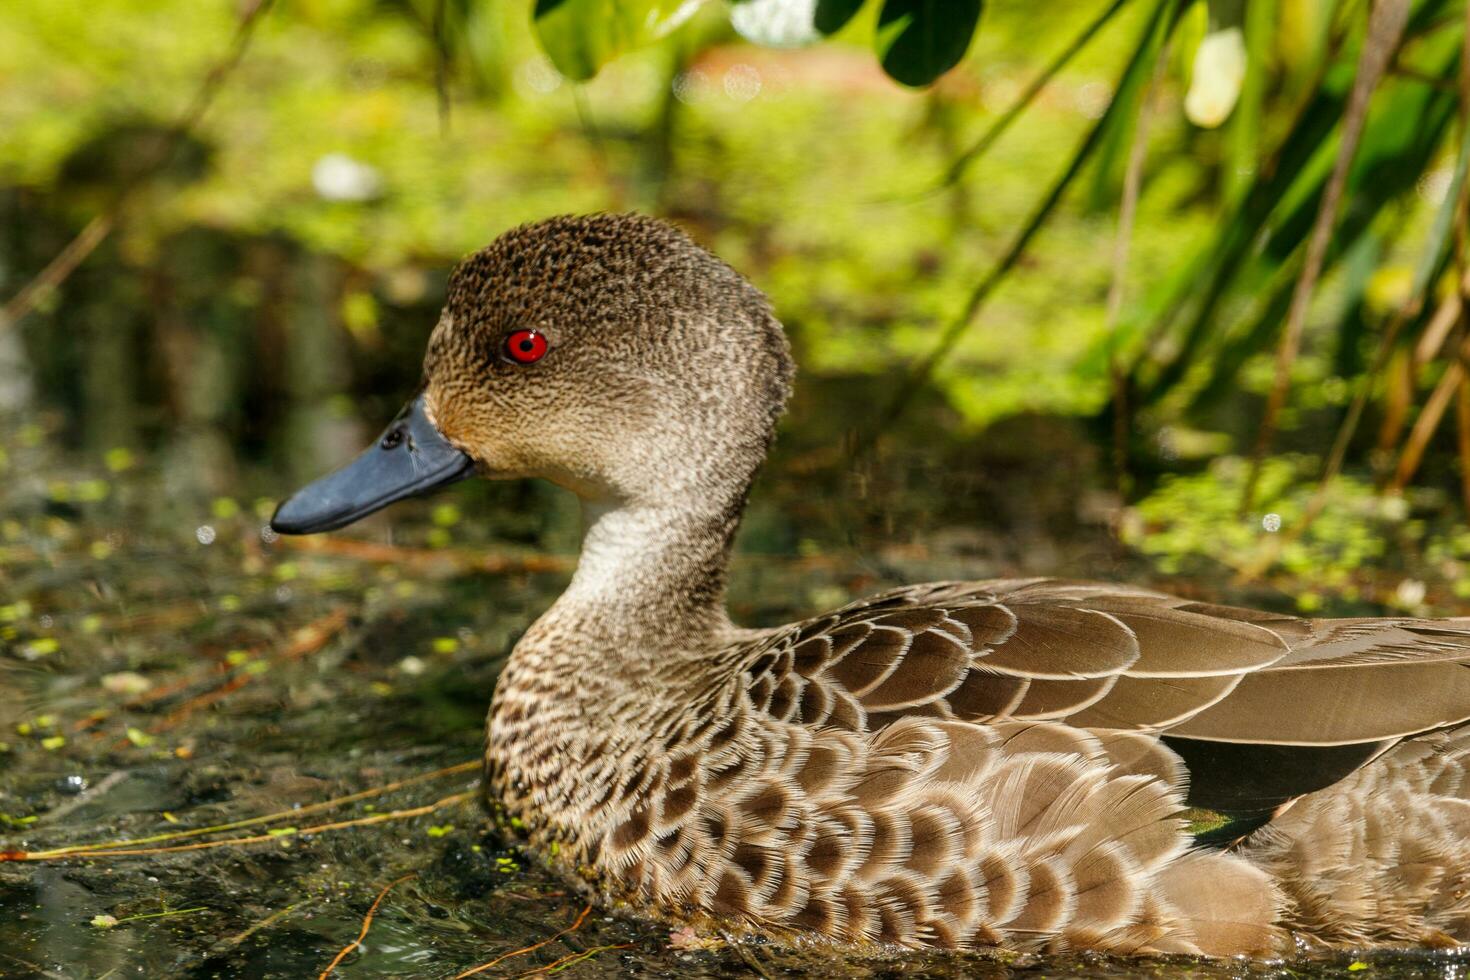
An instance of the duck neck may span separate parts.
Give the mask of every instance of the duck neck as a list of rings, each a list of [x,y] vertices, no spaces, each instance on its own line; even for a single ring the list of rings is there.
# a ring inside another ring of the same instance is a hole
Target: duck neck
[[[537,813],[577,833],[596,838],[605,809],[592,814],[572,809],[572,802],[625,778],[627,772],[643,771],[653,738],[669,738],[671,726],[723,680],[714,652],[728,645],[735,632],[724,608],[725,568],[740,509],[737,502],[725,514],[648,505],[583,503],[588,524],[577,570],[566,591],[518,642],[496,686],[487,733],[486,773],[493,795],[524,816]]]
[[[640,658],[656,650],[694,652],[728,634],[732,627],[725,606],[726,572],[733,539],[743,510],[745,488],[719,505],[683,506],[663,502],[583,501],[585,531],[578,567],[569,586],[545,618],[597,641],[612,641],[613,649]]]

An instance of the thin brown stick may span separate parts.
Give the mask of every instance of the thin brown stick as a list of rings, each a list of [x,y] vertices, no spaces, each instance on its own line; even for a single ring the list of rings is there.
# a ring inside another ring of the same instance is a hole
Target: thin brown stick
[[[1247,514],[1254,506],[1255,494],[1265,456],[1273,440],[1278,419],[1290,389],[1290,372],[1296,360],[1309,308],[1335,226],[1348,175],[1363,129],[1371,96],[1398,47],[1406,25],[1410,5],[1408,0],[1376,0],[1370,15],[1366,39],[1358,63],[1357,73],[1344,118],[1337,155],[1319,205],[1309,240],[1302,274],[1297,280],[1277,354],[1275,372],[1241,500],[1240,511]]]
[[[1393,358],[1397,338],[1404,326],[1422,310],[1423,294],[1416,292],[1395,314],[1384,331],[1372,363],[1351,402],[1337,433],[1317,485],[1299,521],[1263,542],[1261,550],[1252,560],[1237,571],[1234,584],[1241,585],[1254,580],[1273,564],[1287,545],[1301,538],[1326,506],[1330,489],[1345,464],[1347,451],[1364,413],[1371,391],[1371,379],[1386,371],[1391,386],[1383,429],[1378,436],[1380,446],[1392,447],[1398,443],[1398,434],[1407,420],[1411,402],[1413,365],[1411,355],[1405,354],[1398,359]],[[1450,296],[1440,309],[1459,302],[1457,297]]]
[[[131,709],[140,709],[157,702],[166,700],[189,689],[211,674],[227,673],[229,669],[228,665],[221,655],[219,660],[188,672],[184,676],[156,686],[133,697],[124,702],[124,707]],[[247,653],[256,652],[247,649]]]
[[[1112,276],[1106,302],[1105,329],[1108,339],[1108,368],[1112,391],[1113,417],[1113,462],[1115,479],[1120,498],[1126,500],[1129,488],[1128,457],[1127,375],[1118,356],[1116,333],[1125,295],[1131,243],[1147,149],[1154,96],[1161,81],[1172,45],[1170,39],[1159,46],[1150,80],[1140,95],[1134,132],[1125,171],[1112,259]]]
[[[286,917],[299,908],[313,904],[320,900],[314,897],[309,897],[277,910],[259,920],[240,932],[221,941],[213,947],[213,951],[224,951],[235,947],[257,933],[268,928]]]
[[[1431,317],[1414,349],[1413,366],[1417,367],[1427,363],[1437,357],[1460,315],[1459,294],[1452,294],[1448,301],[1442,304]]]
[[[115,205],[105,213],[94,216],[70,242],[34,277],[16,293],[0,312],[0,329],[23,318],[46,296],[61,285],[110,233],[115,225],[118,209]]]
[[[187,107],[170,130],[157,157],[133,174],[117,191],[110,204],[99,214],[93,217],[73,239],[29,282],[18,291],[0,310],[0,330],[17,323],[32,311],[42,298],[61,286],[116,226],[125,204],[139,185],[156,170],[169,162],[184,138],[194,129],[212,103],[228,77],[244,57],[259,22],[275,0],[253,0],[242,9],[227,55],[207,73]]]
[[[255,676],[242,671],[236,673],[215,687],[185,701],[177,708],[149,727],[149,733],[158,734],[174,727],[197,711],[221,701],[230,694],[255,680]],[[120,748],[124,742],[119,742]]]
[[[144,848],[64,849],[41,852],[10,851],[0,853],[0,861],[45,861],[75,858],[98,858],[118,856],[143,856],[204,850],[228,846],[242,846],[271,841],[278,841],[286,837],[306,837],[326,832],[411,818],[428,814],[471,798],[475,795],[475,791],[464,791],[418,807],[301,828],[291,832],[282,831],[252,836],[174,846]]]
[[[1437,429],[1457,389],[1465,376],[1463,360],[1457,359],[1450,363],[1417,417],[1399,457],[1394,474],[1386,488],[1389,494],[1400,494],[1417,471],[1429,442]],[[1460,357],[1470,356],[1470,341],[1461,346]]]
[[[524,955],[540,949],[562,937],[579,929],[592,910],[592,905],[588,904],[581,912],[572,924],[549,937],[529,946],[503,954],[483,964],[457,974],[452,980],[457,980],[481,973],[508,959]]]
[[[591,958],[603,952],[620,949],[632,948],[633,943],[620,943],[593,947],[584,951],[571,953],[556,960],[542,967],[517,975],[513,980],[525,980],[530,977],[543,976],[575,963]]]
[[[325,615],[295,630],[288,644],[271,657],[276,660],[291,661],[316,650],[347,623],[347,610],[339,609]],[[190,688],[213,674],[232,675],[229,668],[222,660],[204,666],[173,682],[154,688],[127,701],[126,706],[130,708],[140,708],[168,698]],[[269,646],[257,646],[245,650],[250,655],[269,653]],[[214,686],[218,687],[230,683],[227,678]],[[130,622],[128,626],[118,628],[130,628],[137,624]],[[207,691],[198,696],[208,695]]]
[[[379,906],[392,888],[402,882],[416,876],[416,872],[403,876],[389,883],[383,887],[369,908],[362,922],[359,934],[353,941],[341,949],[330,963],[318,976],[318,980],[325,980],[345,958],[351,952],[358,947],[366,936]]]
[[[212,826],[155,835],[139,839],[73,846],[32,853],[38,858],[49,857],[65,853],[68,857],[87,853],[208,835],[291,818],[298,819],[302,816],[383,795],[406,787],[446,776],[478,769],[483,764],[478,761],[470,761],[409,777],[363,791],[287,810]]]
[[[1383,397],[1383,414],[1375,439],[1375,448],[1381,453],[1391,453],[1398,444],[1408,420],[1413,401],[1415,381],[1412,352],[1401,352],[1396,355],[1390,350],[1390,359],[1385,370],[1385,389]]]
[[[1457,445],[1462,463],[1462,491],[1470,506],[1470,475],[1464,471],[1464,462],[1470,459],[1470,434],[1466,431],[1470,422],[1470,404],[1465,404],[1467,362],[1470,358],[1470,336],[1463,335],[1455,359],[1450,363],[1421,412],[1401,453],[1395,473],[1387,488],[1389,493],[1401,493],[1417,471],[1428,443],[1448,406],[1450,397],[1457,395]],[[1464,326],[1467,294],[1470,290],[1470,279],[1466,272],[1465,252],[1466,194],[1462,193],[1455,206],[1457,290],[1447,298],[1433,317],[1416,352],[1416,362],[1430,359],[1438,354],[1445,340],[1455,328]],[[1470,97],[1470,77],[1462,73],[1461,80],[1465,93]],[[1466,38],[1467,53],[1470,53],[1470,38]],[[1461,125],[1470,125],[1469,117]]]
[[[1429,442],[1439,425],[1452,397],[1456,396],[1464,386],[1470,352],[1470,337],[1461,333],[1454,357],[1422,409],[1401,451],[1394,474],[1386,488],[1388,493],[1401,493],[1417,471]],[[1423,363],[1439,355],[1445,342],[1458,327],[1463,328],[1467,294],[1470,290],[1470,277],[1465,270],[1464,251],[1466,188],[1462,185],[1459,198],[1454,202],[1456,241],[1456,289],[1434,313],[1415,351],[1411,367]],[[1465,439],[1464,429],[1466,420],[1462,419],[1457,427],[1457,443]],[[1461,75],[1466,94],[1470,98],[1470,76]],[[1461,125],[1470,125],[1469,117]],[[1457,418],[1463,410],[1457,406]]]
[[[1470,380],[1462,379],[1457,391],[1456,407],[1457,437],[1457,452],[1463,506],[1466,513],[1470,515]]]
[[[1457,390],[1456,412],[1457,428],[1457,450],[1463,509],[1470,516],[1470,379],[1462,380]],[[1470,255],[1466,254],[1470,246],[1470,202],[1462,186],[1460,198],[1455,204],[1456,255],[1460,305],[1464,307],[1469,287],[1465,278],[1470,268]],[[1465,9],[1465,28],[1462,38],[1462,52],[1458,82],[1460,117],[1462,135],[1470,129],[1470,58],[1470,3]]]

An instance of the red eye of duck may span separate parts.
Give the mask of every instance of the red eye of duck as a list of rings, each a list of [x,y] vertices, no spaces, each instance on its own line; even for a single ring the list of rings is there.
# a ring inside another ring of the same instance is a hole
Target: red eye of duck
[[[518,330],[510,333],[506,340],[506,352],[511,359],[519,363],[527,364],[537,361],[547,353],[548,342],[544,335],[534,330]]]

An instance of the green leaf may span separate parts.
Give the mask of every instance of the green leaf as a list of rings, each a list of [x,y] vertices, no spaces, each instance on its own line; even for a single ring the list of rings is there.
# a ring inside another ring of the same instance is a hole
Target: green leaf
[[[817,31],[824,35],[832,35],[841,29],[857,14],[864,4],[866,0],[817,0],[814,15],[814,25]]]
[[[700,3],[687,0],[535,0],[533,16],[537,37],[555,67],[565,76],[576,81],[590,80],[602,66],[623,53],[659,40],[677,28],[695,12]]]
[[[1109,122],[1100,133],[1101,141],[1096,150],[1096,163],[1087,205],[1090,210],[1097,211],[1111,207],[1121,196],[1125,170],[1139,114],[1139,101],[1147,90],[1159,49],[1184,20],[1175,4],[1160,23],[1159,30],[1146,33],[1132,55],[1128,68],[1119,79],[1107,111]]]
[[[964,55],[975,32],[983,5],[981,0],[885,0],[879,15],[875,44],[883,69],[896,80],[910,86],[925,86],[956,65]]]
[[[1278,0],[1258,0],[1245,9],[1244,32],[1247,58],[1246,71],[1239,99],[1228,126],[1227,144],[1227,164],[1223,176],[1227,199],[1236,201],[1247,188],[1260,159],[1262,135],[1262,119],[1266,104],[1267,86],[1272,74],[1271,58],[1279,21]]]

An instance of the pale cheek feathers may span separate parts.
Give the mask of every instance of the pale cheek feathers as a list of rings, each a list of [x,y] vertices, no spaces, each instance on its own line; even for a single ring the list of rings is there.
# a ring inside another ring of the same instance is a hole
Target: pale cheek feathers
[[[493,393],[483,389],[459,390],[451,385],[431,382],[425,394],[426,412],[443,436],[497,476],[553,476],[569,469],[575,471],[597,468],[598,458],[617,443],[609,439],[594,412],[571,410],[551,397],[529,398],[514,392]]]
[[[454,445],[472,456],[476,461],[493,469],[502,467],[506,461],[497,444],[498,428],[495,424],[495,413],[491,411],[472,393],[461,391],[452,386],[431,382],[425,392],[425,414],[444,437]]]

